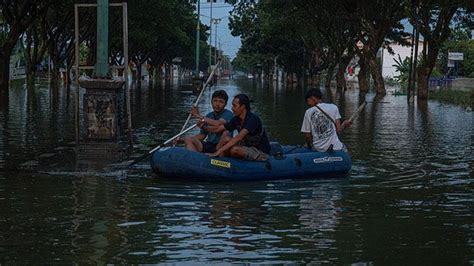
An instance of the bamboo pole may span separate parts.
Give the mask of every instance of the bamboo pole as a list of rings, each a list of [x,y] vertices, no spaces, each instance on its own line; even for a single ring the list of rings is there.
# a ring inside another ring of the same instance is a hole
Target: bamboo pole
[[[221,60],[219,60],[216,64],[208,78],[201,91],[198,97],[193,105],[195,107],[197,106],[205,90],[215,74],[216,69],[218,68],[221,62]],[[191,113],[189,113],[187,118],[181,130],[181,132],[185,129],[191,117]]]

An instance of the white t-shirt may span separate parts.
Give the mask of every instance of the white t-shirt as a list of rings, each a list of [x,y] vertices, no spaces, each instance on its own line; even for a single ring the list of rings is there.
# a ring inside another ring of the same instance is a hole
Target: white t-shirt
[[[334,123],[336,119],[340,119],[341,117],[338,109],[336,105],[324,103],[317,104],[319,108],[320,108],[334,120],[332,121],[323,113],[315,106],[308,109],[305,113],[301,129],[301,132],[306,133],[311,133],[313,140],[313,150],[322,152],[327,151],[331,144],[333,145],[333,150],[340,150],[344,147],[337,135],[336,128]]]

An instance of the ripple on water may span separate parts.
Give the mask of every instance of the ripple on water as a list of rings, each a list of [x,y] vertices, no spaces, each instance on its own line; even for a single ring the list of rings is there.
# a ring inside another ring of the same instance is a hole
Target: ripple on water
[[[127,222],[119,224],[117,224],[117,226],[122,227],[128,227],[132,226],[141,225],[147,223],[144,221],[137,221],[135,222]]]
[[[16,263],[26,262],[30,258],[56,258],[81,264],[114,263],[118,264],[159,263],[193,264],[230,263],[263,264],[406,264],[413,261],[431,265],[425,258],[432,258],[434,262],[457,265],[470,264],[465,258],[472,258],[474,244],[472,170],[472,113],[468,114],[456,107],[430,102],[426,111],[416,105],[406,105],[406,98],[386,96],[387,104],[369,104],[363,113],[342,136],[351,153],[353,166],[349,177],[331,180],[287,180],[239,183],[185,182],[148,178],[149,168],[137,168],[135,173],[127,172],[126,178],[118,179],[116,171],[74,176],[59,173],[42,177],[32,174],[0,173],[0,251],[2,257],[16,258]],[[257,101],[251,107],[260,115],[269,133],[288,144],[302,143],[303,138],[299,132],[304,109],[303,90],[267,87],[250,80],[251,87],[224,87],[230,95],[243,91]],[[32,115],[22,108],[28,105],[16,100],[8,119],[0,118],[0,168],[3,160],[10,164],[12,158],[31,156],[56,144],[55,125],[48,115],[25,119],[50,112],[48,102],[42,101],[37,112]],[[196,95],[182,94],[175,88],[143,88],[135,98],[134,125],[140,136],[148,135],[158,142],[166,140],[180,129]],[[355,109],[358,99],[358,90],[348,90],[339,105],[346,114]],[[203,112],[210,111],[210,92],[206,92],[200,107]],[[73,123],[73,118],[64,124]]]

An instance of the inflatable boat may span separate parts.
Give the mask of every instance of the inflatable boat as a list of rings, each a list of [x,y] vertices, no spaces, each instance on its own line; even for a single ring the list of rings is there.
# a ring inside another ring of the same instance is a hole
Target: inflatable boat
[[[151,166],[153,170],[158,176],[162,177],[178,179],[187,179],[207,181],[219,180],[238,181],[272,180],[279,179],[343,177],[351,170],[351,159],[348,153],[344,151],[320,152],[316,152],[310,149],[299,146],[282,146],[278,144],[272,143],[272,150],[271,155],[267,161],[249,161],[227,157],[211,157],[202,153],[190,151],[180,147],[166,147],[155,152],[151,158]]]

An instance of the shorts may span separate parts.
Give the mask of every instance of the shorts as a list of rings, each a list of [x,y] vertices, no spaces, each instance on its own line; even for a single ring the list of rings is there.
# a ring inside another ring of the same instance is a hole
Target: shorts
[[[205,153],[215,153],[217,151],[216,148],[217,144],[204,141],[201,141],[203,147],[202,152]]]
[[[264,161],[268,160],[269,155],[261,151],[255,147],[249,147],[243,146],[240,148],[243,148],[245,150],[246,154],[244,159],[246,160],[253,161]]]

